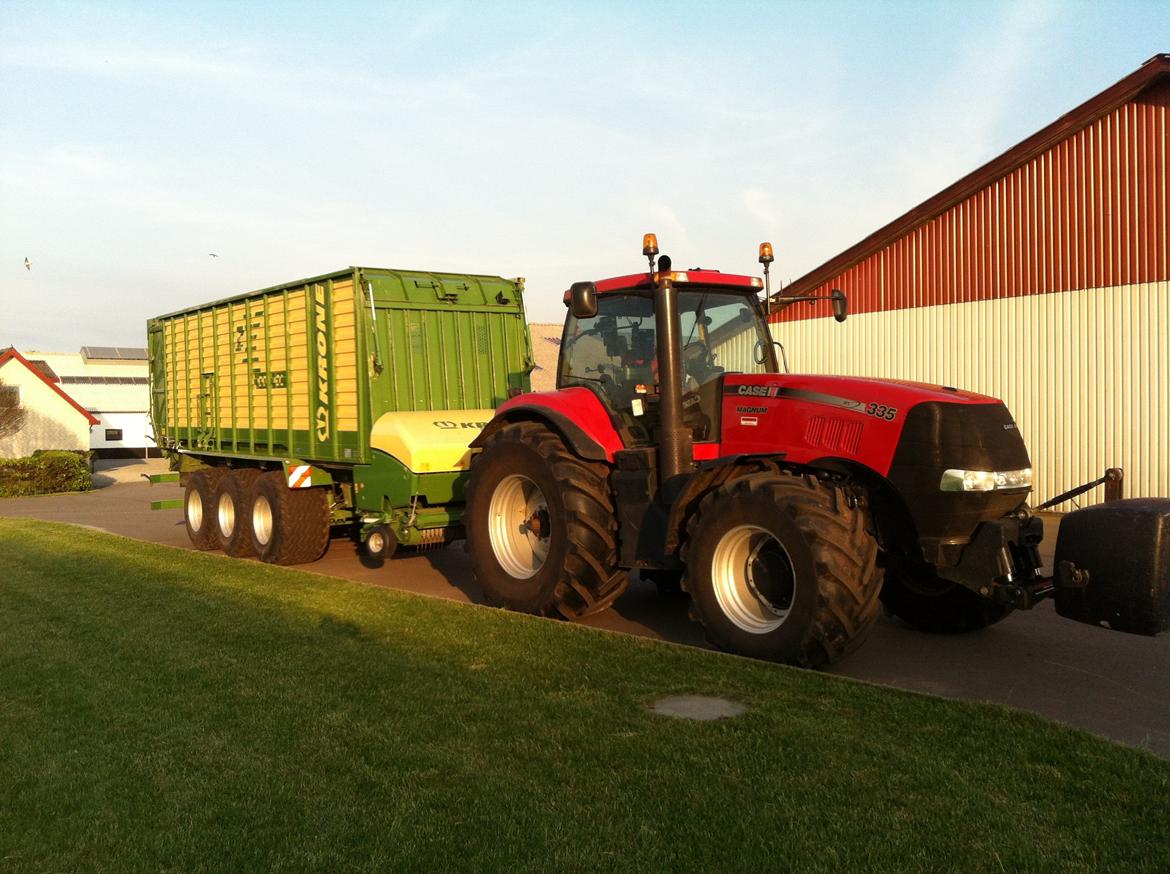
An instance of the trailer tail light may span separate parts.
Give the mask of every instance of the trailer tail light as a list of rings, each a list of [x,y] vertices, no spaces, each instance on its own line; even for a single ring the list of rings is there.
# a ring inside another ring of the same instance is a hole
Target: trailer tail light
[[[945,470],[940,480],[940,490],[946,492],[985,492],[1001,490],[1032,489],[1032,472],[1031,467],[1012,471],[987,471],[952,469]]]

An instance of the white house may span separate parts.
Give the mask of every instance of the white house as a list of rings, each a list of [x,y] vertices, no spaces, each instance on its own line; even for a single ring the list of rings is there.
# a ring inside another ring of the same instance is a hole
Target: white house
[[[0,390],[3,394],[0,405],[7,408],[17,406],[24,411],[20,428],[5,436],[0,433],[0,457],[9,458],[25,457],[40,449],[86,450],[90,448],[91,429],[98,424],[98,419],[62,388],[51,369],[26,358],[15,349],[10,348],[0,353]]]
[[[147,353],[144,348],[84,346],[76,353],[30,352],[30,357],[44,361],[59,378],[61,387],[98,420],[92,432],[89,446],[99,458],[158,456],[159,452],[152,439],[149,418],[149,386]]]

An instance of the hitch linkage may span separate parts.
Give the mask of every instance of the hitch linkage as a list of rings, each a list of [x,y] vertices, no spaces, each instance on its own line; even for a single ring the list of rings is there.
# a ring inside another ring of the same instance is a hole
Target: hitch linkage
[[[1057,505],[1087,492],[1096,487],[1104,484],[1106,488],[1105,501],[1110,502],[1121,499],[1124,474],[1122,468],[1108,468],[1102,477],[1069,490],[1054,497],[1036,507],[1035,511],[1041,511]]]

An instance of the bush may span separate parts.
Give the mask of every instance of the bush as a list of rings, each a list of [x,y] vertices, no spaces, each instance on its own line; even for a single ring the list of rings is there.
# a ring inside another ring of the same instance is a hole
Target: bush
[[[74,454],[81,458],[83,462],[91,473],[94,471],[94,452],[91,450],[61,450],[39,449],[33,452],[31,457],[35,459],[43,456],[47,454],[54,454],[65,453]]]
[[[0,497],[24,496],[88,490],[93,488],[87,453],[59,450],[38,451],[33,457],[14,459],[0,459]]]

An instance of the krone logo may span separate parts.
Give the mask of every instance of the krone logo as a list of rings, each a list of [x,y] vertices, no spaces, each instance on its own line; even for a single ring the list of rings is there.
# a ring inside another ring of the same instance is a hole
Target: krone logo
[[[330,438],[330,412],[328,346],[325,290],[323,286],[317,286],[315,290],[315,312],[318,397],[318,405],[315,418],[317,440],[324,442]]]

